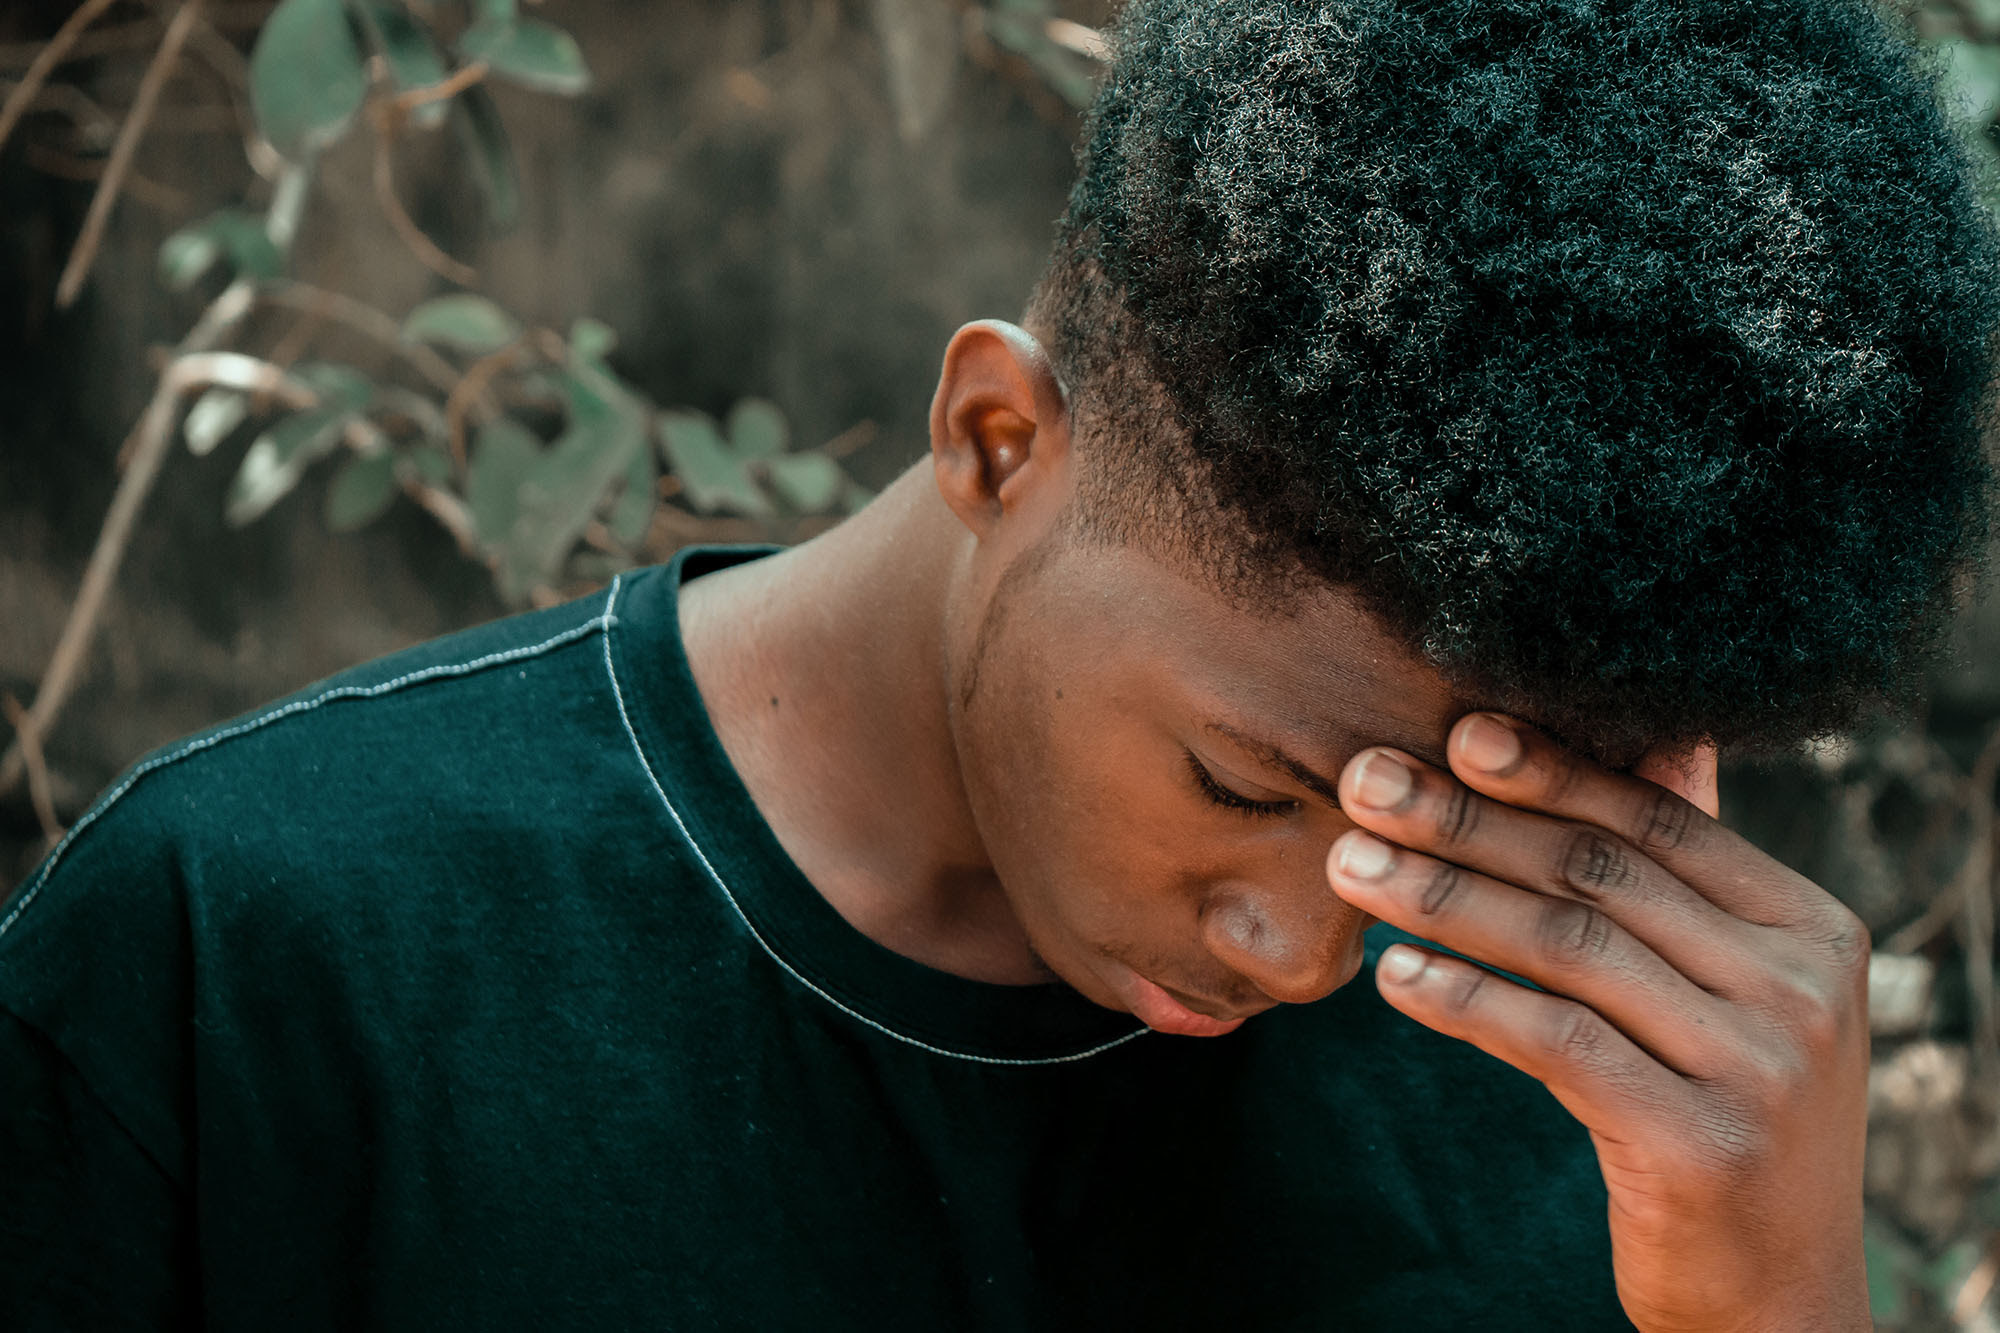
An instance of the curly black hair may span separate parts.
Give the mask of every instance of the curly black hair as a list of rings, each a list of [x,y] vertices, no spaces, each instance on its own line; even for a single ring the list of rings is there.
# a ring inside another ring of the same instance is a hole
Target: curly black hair
[[[1991,488],[1985,450],[2000,312],[2000,239],[1970,158],[1938,103],[1936,65],[1864,0],[1132,0],[1112,35],[1115,59],[1088,119],[1077,182],[1028,317],[1068,384],[1084,477],[1077,504],[1088,531],[1178,545],[1231,587],[1325,581],[1351,589],[1454,682],[1615,763],[1659,742],[1772,747],[1845,728],[1873,701],[1905,697],[1949,613],[1953,584],[1981,536]]]

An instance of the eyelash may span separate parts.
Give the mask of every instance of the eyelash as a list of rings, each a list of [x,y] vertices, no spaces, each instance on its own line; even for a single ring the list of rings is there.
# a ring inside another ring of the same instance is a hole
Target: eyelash
[[[1213,804],[1250,817],[1273,817],[1290,813],[1297,808],[1298,802],[1290,800],[1275,802],[1256,801],[1242,796],[1221,784],[1191,750],[1185,750],[1187,766],[1191,778],[1199,791]]]

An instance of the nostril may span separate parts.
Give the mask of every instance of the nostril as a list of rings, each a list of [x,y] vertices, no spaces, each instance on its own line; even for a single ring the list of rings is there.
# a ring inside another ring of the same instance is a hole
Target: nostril
[[[1302,1004],[1322,998],[1354,975],[1348,955],[1356,952],[1349,932],[1317,915],[1294,928],[1254,898],[1243,896],[1215,902],[1204,916],[1203,932],[1209,951],[1271,1000]]]

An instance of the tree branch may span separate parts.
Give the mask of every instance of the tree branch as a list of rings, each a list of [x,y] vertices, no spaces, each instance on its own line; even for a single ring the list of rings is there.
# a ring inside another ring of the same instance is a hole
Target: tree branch
[[[56,815],[47,769],[44,762],[36,726],[13,694],[7,693],[0,697],[0,713],[14,729],[27,772],[31,803],[47,844],[51,848],[60,841],[65,831]]]
[[[0,146],[4,143],[49,76],[82,35],[85,29],[109,8],[113,0],[84,0],[39,52],[26,71],[20,83],[0,107]]]
[[[57,287],[55,301],[57,308],[67,308],[77,297],[99,247],[110,212],[160,94],[198,20],[204,0],[183,0],[141,81],[132,106],[112,150],[78,238]]]
[[[180,396],[199,382],[234,382],[235,387],[252,387],[262,363],[239,354],[208,351],[246,318],[253,305],[253,284],[241,278],[229,286],[206,311],[181,345],[182,354],[163,372],[135,430],[130,462],[120,480],[70,613],[24,719],[36,740],[48,735],[74,685],[139,512],[172,442]],[[27,761],[21,737],[29,733],[17,725],[17,737],[0,756],[0,795],[10,791],[21,777]]]

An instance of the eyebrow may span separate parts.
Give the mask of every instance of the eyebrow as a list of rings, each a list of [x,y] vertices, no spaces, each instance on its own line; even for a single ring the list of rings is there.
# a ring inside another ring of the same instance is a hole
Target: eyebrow
[[[1211,720],[1204,729],[1219,735],[1273,767],[1286,771],[1303,786],[1336,808],[1340,805],[1337,784],[1275,743],[1249,734],[1226,723]],[[1442,754],[1427,747],[1399,746],[1404,750],[1425,762],[1441,768],[1448,767]]]

